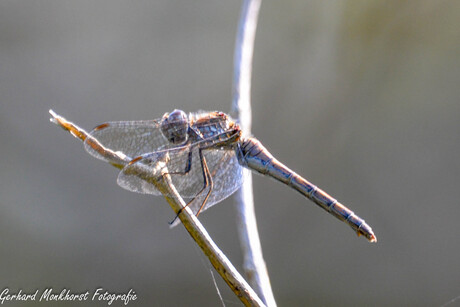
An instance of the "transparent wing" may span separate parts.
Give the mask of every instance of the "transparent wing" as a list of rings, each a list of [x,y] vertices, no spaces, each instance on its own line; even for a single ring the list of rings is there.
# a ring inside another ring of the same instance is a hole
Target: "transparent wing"
[[[157,151],[159,148],[166,147],[168,141],[163,137],[159,128],[159,120],[148,120],[144,121],[130,121],[108,122],[98,126],[89,133],[104,146],[114,151],[119,151],[132,158],[139,156],[146,153]],[[108,160],[96,151],[85,141],[84,146],[86,151],[96,158],[106,161]]]
[[[120,173],[118,177],[117,182],[120,186],[134,192],[158,195],[162,194],[148,180],[152,180],[167,168],[167,172],[171,174],[171,179],[175,187],[186,202],[193,201],[189,206],[195,214],[200,208],[211,186],[205,186],[202,167],[197,146],[186,146],[177,148],[145,154],[138,158],[139,160],[126,166]],[[233,193],[241,186],[243,178],[242,173],[242,168],[238,162],[234,150],[214,149],[204,149],[203,154],[208,166],[213,182],[213,188],[204,209],[206,209],[228,197]],[[191,150],[191,164],[190,171],[186,173],[185,172]],[[139,169],[145,175],[139,176]]]

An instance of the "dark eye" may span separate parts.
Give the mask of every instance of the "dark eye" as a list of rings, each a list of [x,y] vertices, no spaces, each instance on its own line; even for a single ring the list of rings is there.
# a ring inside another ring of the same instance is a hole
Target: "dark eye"
[[[177,145],[182,144],[186,142],[188,138],[188,131],[189,125],[188,121],[187,116],[182,110],[177,110],[177,109],[170,113],[166,113],[163,117],[161,123],[161,131],[164,137],[170,142]]]

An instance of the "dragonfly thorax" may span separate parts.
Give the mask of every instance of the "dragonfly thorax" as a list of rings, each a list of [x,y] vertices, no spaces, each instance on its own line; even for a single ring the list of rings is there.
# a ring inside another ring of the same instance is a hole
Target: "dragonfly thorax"
[[[181,110],[176,109],[170,113],[165,113],[161,121],[160,127],[163,135],[170,143],[177,145],[183,144],[183,143],[187,142],[188,138],[189,122],[186,113]]]

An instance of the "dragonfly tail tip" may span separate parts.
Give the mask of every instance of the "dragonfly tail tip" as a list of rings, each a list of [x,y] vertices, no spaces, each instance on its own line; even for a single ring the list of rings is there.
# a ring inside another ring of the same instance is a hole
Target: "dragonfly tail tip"
[[[370,243],[375,243],[377,242],[377,238],[376,237],[372,231],[368,232],[358,232],[360,231],[356,232],[358,236],[358,237],[362,235],[366,238],[367,238]]]

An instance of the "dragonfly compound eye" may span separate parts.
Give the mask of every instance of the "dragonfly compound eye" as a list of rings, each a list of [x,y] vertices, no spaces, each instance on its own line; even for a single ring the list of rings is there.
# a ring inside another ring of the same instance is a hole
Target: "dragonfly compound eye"
[[[161,123],[161,131],[164,137],[170,142],[174,144],[181,144],[186,142],[188,138],[188,131],[189,125],[188,121],[187,116],[182,110],[177,110],[177,109],[170,113],[166,113],[163,117]]]

